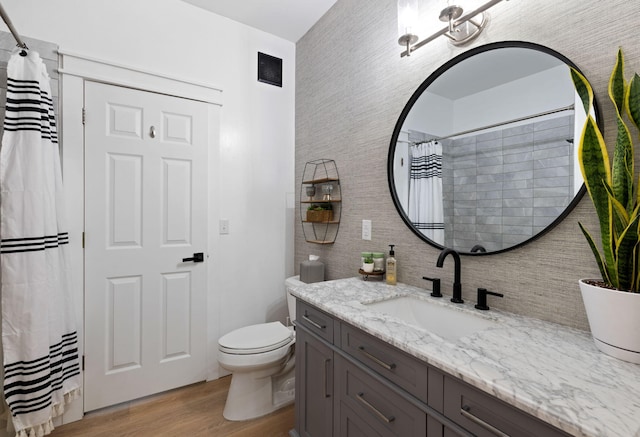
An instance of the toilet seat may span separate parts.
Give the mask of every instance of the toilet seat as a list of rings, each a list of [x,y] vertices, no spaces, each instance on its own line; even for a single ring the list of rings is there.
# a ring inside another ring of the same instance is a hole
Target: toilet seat
[[[219,350],[225,353],[237,355],[248,355],[264,353],[275,350],[290,343],[293,338],[293,331],[289,329],[279,322],[271,322],[243,327],[230,332],[219,339]]]

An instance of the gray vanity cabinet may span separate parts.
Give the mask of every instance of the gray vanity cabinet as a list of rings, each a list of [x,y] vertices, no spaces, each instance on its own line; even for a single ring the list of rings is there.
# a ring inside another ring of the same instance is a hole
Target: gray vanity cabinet
[[[441,421],[426,412],[427,384],[428,371],[425,364],[403,352],[345,323],[298,299],[296,311],[296,427],[290,436],[297,437],[359,437],[442,437],[444,429]],[[424,402],[414,398],[411,394],[422,397]]]
[[[296,429],[291,432],[291,437],[447,437],[462,436],[493,437],[497,436],[528,437],[567,437],[566,433],[471,386],[456,378],[441,371],[381,340],[298,299],[297,308],[296,335]]]
[[[296,396],[295,403],[296,429],[300,437],[328,437],[333,435],[334,379],[334,353],[330,346],[333,342],[333,319],[328,315],[298,300],[296,311],[297,316],[296,325]]]
[[[415,425],[412,433],[401,425],[385,427],[391,430],[395,429],[397,433],[380,435],[415,436],[441,437],[447,428],[436,414],[443,413],[443,374],[421,361],[389,344],[346,323],[342,323],[340,330],[340,348],[350,357],[361,363],[366,368],[362,377],[379,390],[383,390],[390,383],[395,387],[395,391],[386,390],[388,399],[393,399],[394,408],[401,408],[408,412],[412,412],[411,422]],[[382,420],[382,426],[386,426],[386,420],[374,412],[369,419],[369,423]],[[336,384],[336,392],[339,397],[344,389],[339,386],[343,381],[337,375]],[[336,420],[344,420],[336,409]],[[460,434],[451,430],[449,436],[459,436]],[[415,398],[413,404],[405,400]],[[406,393],[404,397],[394,393]],[[371,408],[367,408],[371,414]],[[404,422],[410,421],[405,418]]]

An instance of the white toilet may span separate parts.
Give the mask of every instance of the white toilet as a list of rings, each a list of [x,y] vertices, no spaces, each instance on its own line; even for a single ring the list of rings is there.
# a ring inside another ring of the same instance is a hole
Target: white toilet
[[[295,385],[294,369],[295,357],[295,333],[292,327],[285,327],[281,322],[271,322],[240,328],[230,332],[220,338],[218,342],[218,362],[224,368],[232,372],[232,378],[223,414],[227,420],[238,421],[251,419],[265,415],[293,402]],[[295,298],[289,292],[292,287],[303,284],[298,276],[285,279],[285,287],[290,320],[295,320]]]

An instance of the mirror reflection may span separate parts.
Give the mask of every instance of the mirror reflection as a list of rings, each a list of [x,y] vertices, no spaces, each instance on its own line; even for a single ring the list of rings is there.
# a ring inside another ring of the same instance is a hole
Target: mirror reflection
[[[584,191],[573,139],[579,137],[584,119],[573,111],[578,102],[569,74],[570,61],[553,51],[534,44],[511,42],[493,44],[470,50],[441,67],[422,84],[405,108],[396,126],[389,155],[389,181],[396,206],[405,221],[417,235],[434,246],[452,248],[462,253],[496,253],[516,247],[540,235],[561,219],[575,204]]]

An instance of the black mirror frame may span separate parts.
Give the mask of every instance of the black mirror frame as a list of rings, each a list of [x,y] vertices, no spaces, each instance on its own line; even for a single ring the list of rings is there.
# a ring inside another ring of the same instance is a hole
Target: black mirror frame
[[[395,186],[393,165],[397,141],[402,127],[408,114],[417,100],[428,87],[433,82],[450,68],[464,60],[481,53],[502,48],[525,48],[539,51],[555,57],[570,67],[582,73],[576,65],[563,55],[547,47],[535,43],[520,41],[502,41],[479,46],[471,49],[451,59],[431,73],[413,94],[405,106],[396,123],[391,139],[387,161],[387,171],[389,187],[394,206],[409,229],[422,240],[432,246],[441,250],[445,247],[429,239],[412,224],[400,202]],[[544,229],[523,242],[499,250],[487,252],[458,252],[462,255],[481,256],[498,254],[519,248],[543,236],[565,219],[580,201],[586,192],[584,183],[564,211],[551,223]],[[604,134],[603,123],[595,96],[594,97],[593,107],[598,126]]]

